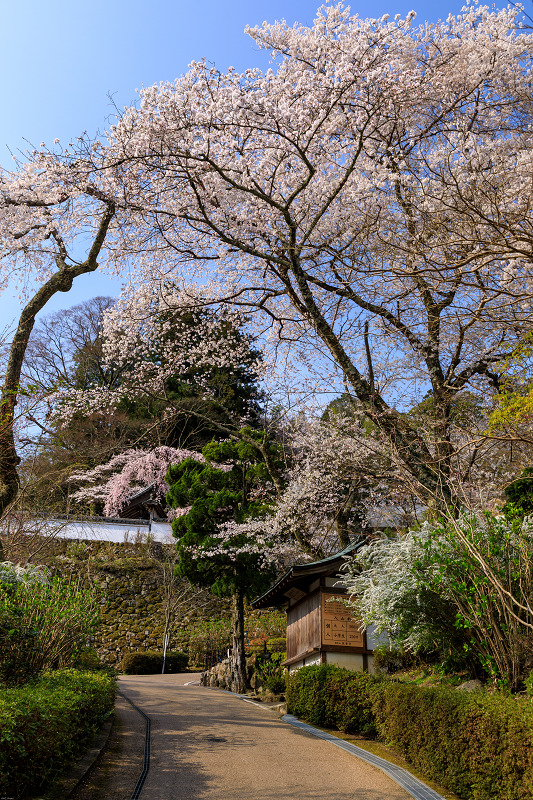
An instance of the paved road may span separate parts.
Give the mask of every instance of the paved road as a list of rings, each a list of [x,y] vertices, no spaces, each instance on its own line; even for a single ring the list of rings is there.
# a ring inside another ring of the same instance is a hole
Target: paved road
[[[258,708],[231,695],[197,686],[183,685],[198,676],[190,675],[170,676],[126,676],[120,678],[120,689],[152,719],[152,750],[151,767],[140,800],[291,800],[411,800],[408,794],[379,770],[309,734],[298,730],[281,721],[274,713]]]

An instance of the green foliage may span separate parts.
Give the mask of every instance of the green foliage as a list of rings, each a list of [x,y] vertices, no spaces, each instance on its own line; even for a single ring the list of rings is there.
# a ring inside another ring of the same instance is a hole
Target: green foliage
[[[418,660],[414,653],[407,651],[402,648],[396,648],[383,645],[377,648],[374,652],[374,663],[376,670],[388,674],[392,674],[412,667]]]
[[[116,680],[104,673],[84,673],[71,669],[44,674],[37,681],[18,687],[0,689],[0,796],[12,797],[17,800],[43,789],[49,781],[60,774],[79,755],[112,710],[116,692]]]
[[[274,694],[284,694],[286,687],[285,671],[282,664],[286,657],[285,651],[274,652],[259,654],[255,663],[256,673],[260,676],[263,686],[263,688]]]
[[[278,695],[285,693],[286,684],[284,676],[281,674],[276,673],[268,675],[265,679],[264,685],[267,690],[273,694]]]
[[[90,672],[109,669],[101,660],[96,649],[92,647],[85,647],[80,649],[74,661],[73,666],[82,671],[92,671]]]
[[[419,530],[376,541],[358,551],[352,560],[347,578],[348,591],[357,598],[353,604],[356,612],[366,625],[375,623],[379,631],[386,631],[394,647],[414,652],[453,671],[468,671],[473,676],[489,676],[498,688],[521,689],[525,677],[533,668],[533,617],[529,601],[533,593],[533,526],[528,520],[509,520],[501,516],[465,514],[437,526],[426,523]]]
[[[287,681],[287,704],[290,712],[309,721],[315,725],[336,728],[348,732],[372,735],[374,731],[374,720],[371,700],[372,690],[379,682],[381,678],[362,672],[353,672],[326,664],[326,665],[306,667],[289,674]]]
[[[173,533],[178,539],[179,573],[197,585],[209,587],[214,594],[225,597],[240,593],[247,598],[255,597],[268,585],[274,575],[254,537],[241,528],[230,528],[227,534],[221,534],[221,526],[234,524],[239,525],[265,513],[268,507],[269,474],[259,449],[264,435],[250,429],[242,429],[241,434],[246,439],[238,442],[211,442],[202,449],[205,464],[189,459],[169,468],[167,478],[170,488],[166,499],[172,507],[190,507],[189,512],[173,520]]]
[[[121,667],[121,671],[125,674],[136,675],[159,674],[162,672],[163,660],[163,652],[142,651],[143,652],[126,653],[123,657]],[[188,654],[178,651],[167,651],[165,665],[165,673],[181,673],[186,671],[188,664]]]
[[[533,623],[533,616],[528,610],[533,588],[533,537],[529,524],[516,520],[510,522],[504,518],[487,514],[482,517],[466,516],[435,529],[425,543],[425,554],[420,563],[420,568],[424,569],[428,587],[450,599],[455,608],[455,626],[465,637],[464,650],[473,662],[477,662],[498,687],[515,691],[521,687],[525,678],[533,666],[533,635],[530,627]]]
[[[467,800],[524,800],[533,794],[533,716],[531,706],[515,699],[498,693],[488,694],[480,692],[468,693],[446,688],[425,688],[387,682],[381,686],[374,698],[373,708],[380,737],[389,742],[409,761],[430,778],[441,783]]]
[[[289,711],[317,725],[368,735],[375,731],[379,738],[392,746],[427,777],[440,783],[466,800],[529,800],[533,793],[533,707],[529,701],[495,692],[464,692],[446,687],[430,688],[396,682],[364,673],[353,673],[328,665],[303,668],[289,675],[286,695]]]
[[[502,508],[503,513],[511,519],[516,517],[521,518],[533,514],[533,467],[527,467],[519,477],[506,487],[505,492],[507,500],[506,504]]]
[[[41,650],[38,631],[28,626],[20,610],[12,607],[7,613],[5,608],[0,608],[0,683],[14,685],[23,683],[36,677],[39,673],[38,662]]]
[[[7,684],[21,683],[37,675],[46,669],[70,666],[78,653],[86,644],[88,638],[95,628],[98,617],[97,607],[91,592],[81,589],[74,583],[58,577],[51,577],[41,582],[37,580],[20,582],[16,585],[0,583],[0,680]]]
[[[214,618],[200,621],[189,625],[182,633],[182,646],[187,648],[190,665],[203,665],[210,659],[211,654],[219,652],[229,647],[232,639],[232,629],[231,618]]]
[[[275,653],[277,654],[282,653],[286,651],[286,637],[271,637],[266,642],[266,647],[267,651],[273,654]]]
[[[287,623],[286,612],[275,609],[261,610],[253,610],[246,618],[246,629],[249,639],[262,639],[266,640],[273,637],[284,637],[286,632]]]

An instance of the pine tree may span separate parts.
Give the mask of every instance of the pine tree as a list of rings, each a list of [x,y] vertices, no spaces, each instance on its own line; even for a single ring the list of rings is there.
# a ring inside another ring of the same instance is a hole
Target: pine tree
[[[274,577],[274,571],[268,555],[268,544],[253,533],[251,522],[266,512],[274,489],[261,452],[252,442],[263,443],[263,435],[249,428],[239,432],[249,441],[231,442],[212,442],[203,448],[204,464],[190,458],[170,468],[167,478],[170,488],[166,499],[172,507],[189,509],[173,521],[173,533],[178,538],[179,572],[196,585],[209,587],[214,594],[233,599],[233,645],[232,674],[234,691],[245,691],[246,679],[244,648],[244,599],[251,599],[265,589]],[[275,445],[270,445],[271,456],[276,457]]]

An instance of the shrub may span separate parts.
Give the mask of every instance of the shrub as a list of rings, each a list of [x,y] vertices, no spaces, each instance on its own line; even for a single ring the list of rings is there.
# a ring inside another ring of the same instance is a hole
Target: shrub
[[[184,639],[186,639],[189,659],[189,663],[199,665],[211,664],[216,663],[220,654],[227,648],[231,646],[232,637],[231,628],[231,618],[216,618],[197,622],[190,625],[183,631]]]
[[[73,668],[44,674],[38,679],[23,686],[0,688],[0,796],[9,796],[17,800],[41,789],[53,778],[60,774],[80,753],[110,713],[114,704],[116,689],[116,680],[104,673],[82,673]]]
[[[418,661],[417,656],[413,653],[399,648],[389,647],[385,645],[377,648],[374,652],[374,664],[376,669],[386,674],[393,674],[402,670],[407,669],[415,665]]]
[[[274,694],[279,695],[284,693],[286,688],[286,684],[284,676],[281,674],[276,673],[270,675],[265,678],[264,687],[270,692]]]
[[[425,523],[420,530],[374,541],[358,550],[350,563],[346,583],[349,593],[357,598],[352,604],[361,620],[367,625],[376,623],[378,631],[387,631],[392,645],[427,656],[431,653],[449,668],[475,674],[483,672],[492,678],[494,685],[515,690],[522,688],[525,678],[533,667],[533,618],[529,602],[533,589],[533,518],[509,520],[487,514],[466,514],[437,526]]]
[[[40,652],[39,634],[38,630],[30,628],[19,610],[12,608],[8,611],[0,607],[0,683],[11,685],[21,684],[38,676],[39,670],[38,663]]]
[[[96,649],[92,647],[85,647],[79,651],[73,665],[77,669],[84,671],[90,671],[92,672],[102,670],[108,670],[108,666],[101,661]]]
[[[266,648],[268,652],[273,653],[281,653],[286,651],[286,637],[272,637],[267,640],[266,644]]]
[[[533,714],[530,704],[500,693],[462,692],[441,687],[427,688],[386,682],[375,695],[373,707],[380,736],[394,745],[407,759],[431,778],[438,781],[467,800],[525,800],[533,795]]]
[[[248,641],[246,645],[246,652],[250,654],[260,654],[266,652],[266,640],[262,638],[255,638]]]
[[[353,733],[363,733],[370,736],[375,733],[371,696],[371,689],[381,679],[365,672],[354,672],[331,665],[307,667],[289,675],[287,683],[287,704],[291,712],[308,720],[314,724],[334,728]]]
[[[256,671],[260,678],[264,688],[274,694],[282,694],[285,692],[286,684],[284,669],[281,665],[286,657],[286,652],[280,652],[268,653],[259,654],[255,662]]]
[[[141,652],[126,653],[122,660],[121,669],[124,674],[138,675],[155,674],[159,674],[162,672],[163,660],[163,652],[143,651]],[[165,669],[165,673],[180,673],[186,671],[188,663],[188,654],[178,651],[170,651],[166,653]]]
[[[27,570],[22,579],[16,581],[0,580],[0,680],[7,684],[21,683],[47,669],[70,666],[96,626],[98,611],[92,594],[80,588],[75,584],[61,578],[51,578],[46,574]],[[4,562],[2,566],[4,575],[9,573]]]
[[[430,779],[436,780],[466,800],[527,800],[533,796],[533,708],[530,701],[498,693],[462,692],[446,687],[431,688],[396,682],[364,673],[353,673],[327,665],[317,667],[305,667],[288,677],[287,702],[289,710],[314,724],[367,734],[375,730],[380,739],[390,744]]]

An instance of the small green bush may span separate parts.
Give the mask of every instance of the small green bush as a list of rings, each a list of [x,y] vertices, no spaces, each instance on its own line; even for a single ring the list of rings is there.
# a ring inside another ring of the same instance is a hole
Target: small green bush
[[[375,732],[371,695],[371,688],[380,681],[380,678],[364,672],[354,672],[331,665],[305,667],[295,673],[289,674],[287,684],[287,702],[290,712],[309,720],[312,724],[340,729],[346,732],[363,733],[371,737]]]
[[[437,781],[466,800],[530,800],[533,795],[533,706],[529,700],[498,693],[475,692],[469,693],[446,687],[421,687],[367,674],[339,669],[330,665],[303,668],[289,676],[286,696],[289,711],[317,725],[368,735],[375,731],[380,739],[391,745],[428,778]]]
[[[92,647],[87,647],[80,650],[72,665],[75,669],[86,672],[95,672],[102,671],[106,673],[111,677],[115,679],[119,676],[119,671],[114,667],[101,660],[96,649]]]
[[[271,653],[280,653],[286,651],[286,637],[271,637],[266,642],[266,650]]]
[[[163,663],[163,652],[144,651],[142,652],[134,652],[125,654],[122,660],[121,669],[122,673],[134,675],[157,674],[161,674]],[[186,671],[188,664],[188,654],[178,651],[170,651],[166,653],[165,670],[165,674],[180,673]]]
[[[393,674],[402,670],[408,669],[417,663],[417,658],[413,653],[402,649],[392,648],[388,646],[380,646],[374,652],[374,665],[377,671],[387,674]]]
[[[0,795],[18,800],[44,788],[49,781],[60,774],[79,755],[112,710],[116,692],[116,680],[104,673],[83,673],[73,668],[43,674],[39,679],[21,686],[0,688]]]
[[[270,692],[276,695],[280,695],[285,693],[286,687],[286,682],[284,676],[280,674],[271,674],[265,678],[264,687]]]

